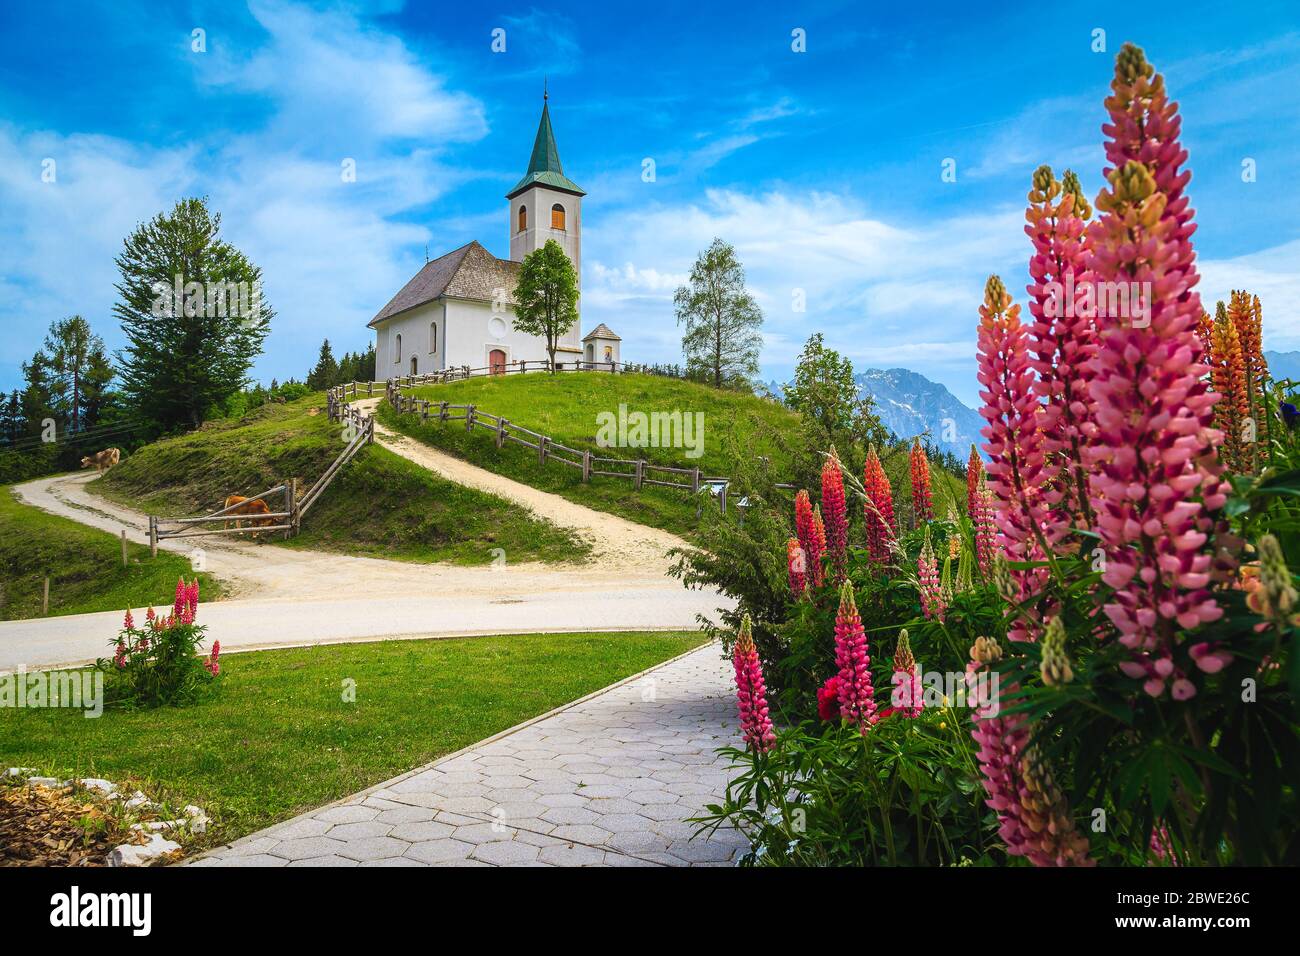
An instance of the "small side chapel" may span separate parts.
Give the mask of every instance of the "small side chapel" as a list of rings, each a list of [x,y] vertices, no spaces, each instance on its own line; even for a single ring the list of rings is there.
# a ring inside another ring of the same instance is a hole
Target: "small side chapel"
[[[550,119],[548,97],[544,95],[544,105],[527,172],[506,196],[510,259],[498,259],[476,240],[426,263],[368,324],[376,332],[376,376],[381,379],[433,372],[455,367],[490,368],[495,375],[523,362],[545,362],[549,358],[544,337],[521,334],[513,329],[515,287],[524,257],[554,238],[573,262],[581,294],[581,204],[585,191],[564,175]],[[620,339],[603,322],[580,340],[580,322],[560,339],[556,363],[615,368],[620,361]]]

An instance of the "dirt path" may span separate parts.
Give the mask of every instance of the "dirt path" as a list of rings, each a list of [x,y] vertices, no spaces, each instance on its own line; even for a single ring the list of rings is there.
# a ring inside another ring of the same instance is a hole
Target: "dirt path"
[[[686,542],[669,532],[645,526],[611,514],[586,507],[553,493],[544,491],[492,472],[425,444],[394,432],[376,422],[376,440],[385,448],[451,481],[495,495],[522,506],[558,526],[572,531],[592,545],[595,564],[631,572],[665,573],[670,563],[666,554],[672,548],[686,546]],[[365,412],[371,414],[382,399],[370,399],[354,403]]]

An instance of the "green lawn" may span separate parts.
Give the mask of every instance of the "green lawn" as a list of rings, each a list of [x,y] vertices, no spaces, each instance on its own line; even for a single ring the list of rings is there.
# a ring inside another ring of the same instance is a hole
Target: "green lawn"
[[[108,710],[99,719],[87,719],[78,711],[0,709],[0,752],[6,765],[29,766],[51,774],[141,778],[164,800],[198,803],[214,818],[207,843],[226,841],[366,788],[606,686],[700,645],[705,639],[697,631],[539,635],[368,643],[234,654],[222,658],[222,684],[215,698],[188,708],[130,712]],[[355,680],[355,703],[343,701],[344,681]]]
[[[583,561],[590,553],[587,543],[511,502],[446,481],[374,444],[361,452],[345,469],[304,520],[301,533],[288,546],[421,562],[491,563],[494,548],[504,549],[513,561]],[[294,476],[310,487],[344,448],[341,426],[331,424],[323,412],[323,395],[314,395],[286,405],[267,405],[241,420],[211,422],[194,432],[144,446],[89,487],[109,499],[154,514],[170,517],[218,510],[228,494],[256,494]],[[275,511],[281,501],[268,501]]]
[[[128,544],[128,566],[122,564],[120,538],[17,502],[9,487],[0,486],[0,621],[40,617],[44,577],[50,577],[50,615],[64,615],[172,604],[177,579],[183,575],[188,579],[195,577],[187,558],[163,552],[151,560],[147,546]],[[220,582],[206,574],[198,574],[204,601],[217,600],[221,594]]]
[[[748,395],[656,375],[590,373],[556,375],[536,374],[478,378],[404,391],[418,398],[461,405],[470,404],[573,447],[605,457],[636,459],[677,467],[700,467],[703,475],[736,478],[752,471],[759,456],[768,459],[770,474],[778,481],[797,481],[795,451],[801,439],[798,415],[780,404]],[[379,421],[416,439],[448,451],[492,471],[598,509],[689,537],[696,526],[697,501],[685,491],[648,486],[638,493],[629,480],[596,476],[585,486],[577,470],[558,464],[540,465],[535,451],[510,442],[498,450],[493,433],[479,427],[467,433],[463,422],[421,423],[416,415],[398,416],[386,401],[379,410]],[[598,413],[617,413],[621,403],[630,411],[703,413],[703,455],[690,459],[683,448],[603,448],[597,447]],[[911,495],[906,449],[888,453],[884,463],[897,501]],[[934,507],[945,514],[949,500],[964,501],[965,487],[961,481],[937,469],[933,470]],[[777,507],[792,509],[792,492]]]

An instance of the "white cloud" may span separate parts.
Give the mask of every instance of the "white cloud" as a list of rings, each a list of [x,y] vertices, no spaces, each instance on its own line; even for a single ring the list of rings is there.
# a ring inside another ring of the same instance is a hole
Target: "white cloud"
[[[1197,288],[1202,298],[1204,308],[1212,314],[1217,300],[1227,301],[1233,289],[1244,289],[1260,297],[1264,323],[1264,345],[1266,349],[1282,351],[1300,349],[1300,272],[1296,271],[1300,258],[1300,239],[1282,245],[1235,257],[1217,260],[1197,260],[1202,279]]]

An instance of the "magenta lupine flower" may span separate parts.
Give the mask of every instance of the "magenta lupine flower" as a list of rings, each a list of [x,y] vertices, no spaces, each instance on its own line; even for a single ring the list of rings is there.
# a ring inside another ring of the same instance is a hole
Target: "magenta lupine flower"
[[[220,667],[218,659],[220,651],[220,641],[214,641],[209,658],[205,665],[211,674],[215,676],[219,673]]]
[[[766,697],[766,690],[760,662],[752,637],[752,626],[749,616],[745,614],[733,650],[733,661],[741,727],[746,744],[756,752],[764,752],[773,746],[775,738]]]
[[[847,576],[847,540],[848,522],[842,468],[836,452],[833,446],[823,465],[821,480],[822,486],[821,509],[827,541],[827,549],[835,575],[835,583],[842,584]]]
[[[128,608],[125,612],[123,626],[125,630],[130,630],[134,629],[134,622],[131,610]]]
[[[1174,851],[1173,843],[1167,827],[1162,824],[1156,824],[1152,829],[1149,841],[1149,846],[1153,856],[1159,862],[1171,866],[1179,866],[1180,863]]]
[[[1000,544],[1009,561],[1041,561],[1066,529],[1054,523],[1049,512],[1062,496],[1054,486],[1058,468],[1046,457],[1039,425],[1041,407],[1034,393],[1034,374],[1029,359],[1026,333],[1019,320],[1019,306],[1013,304],[999,277],[991,276],[986,286],[984,303],[980,308],[978,373],[984,405],[979,411],[989,424],[980,432],[987,440],[984,448],[991,458],[987,466],[988,483],[995,500],[995,515]],[[1038,629],[1031,622],[1041,619],[1041,611],[1030,600],[1042,592],[1050,574],[1045,567],[1011,570],[1010,574],[1017,593],[1011,596],[1017,604],[1023,604],[1029,621],[1018,614],[1008,632],[1012,640],[1034,640]]]
[[[146,615],[146,622],[152,625],[155,621],[157,616],[155,611],[152,606],[147,608]]]
[[[182,615],[188,599],[188,588],[183,579],[179,577],[176,588],[173,607],[172,616],[179,619]]]
[[[838,691],[841,717],[847,723],[855,726],[864,734],[878,719],[876,709],[866,634],[857,608],[852,583],[845,581],[841,587],[841,598],[835,625],[835,659],[839,678]]]
[[[1208,587],[1214,568],[1208,540],[1228,489],[1215,450],[1222,434],[1211,426],[1216,395],[1208,390],[1197,323],[1202,311],[1190,237],[1195,228],[1184,190],[1191,173],[1179,169],[1188,156],[1178,141],[1180,121],[1159,77],[1137,47],[1127,44],[1118,56],[1112,96],[1105,101],[1112,121],[1105,125],[1108,187],[1096,200],[1103,217],[1089,227],[1090,269],[1098,280],[1150,289],[1143,314],[1135,317],[1098,317],[1099,342],[1091,391],[1097,433],[1087,452],[1091,472],[1090,491],[1107,562],[1101,579],[1114,591],[1104,611],[1120,633],[1120,639],[1164,682],[1175,629],[1191,629],[1223,616]],[[1187,694],[1187,686],[1175,680],[1175,693]],[[1148,693],[1157,682],[1148,678]]]
[[[986,582],[991,581],[997,552],[997,532],[995,512],[991,491],[988,489],[985,477],[981,474],[978,480],[977,505],[972,518],[975,530],[976,555],[981,574]]]
[[[1044,454],[1058,457],[1063,466],[1059,479],[1064,496],[1060,509],[1048,514],[1055,523],[1069,525],[1077,516],[1083,527],[1091,527],[1092,519],[1088,496],[1087,467],[1083,455],[1091,430],[1092,399],[1089,390],[1093,359],[1097,350],[1092,277],[1086,271],[1085,224],[1092,213],[1075,174],[1067,170],[1062,181],[1056,181],[1049,166],[1042,166],[1034,173],[1026,229],[1035,249],[1030,261],[1029,310],[1035,320],[1029,325],[1027,339],[1031,366],[1037,374],[1035,393],[1043,399],[1040,422]]]
[[[186,595],[190,621],[191,623],[196,617],[199,604],[199,583],[196,577],[190,584]]]
[[[117,641],[114,663],[118,669],[124,669],[126,665],[127,646],[124,637],[120,636]]]
[[[924,616],[943,622],[947,604],[938,569],[937,559],[932,545],[929,526],[926,526],[923,545],[918,560],[918,576],[920,600]]]

